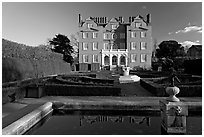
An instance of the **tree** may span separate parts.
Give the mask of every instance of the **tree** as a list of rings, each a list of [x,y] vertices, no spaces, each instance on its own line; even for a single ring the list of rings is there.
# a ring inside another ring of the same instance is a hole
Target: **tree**
[[[156,57],[159,58],[159,61],[162,65],[162,69],[165,70],[169,70],[169,68],[174,67],[176,70],[179,66],[178,62],[176,58],[179,57],[184,57],[186,53],[185,54],[184,47],[176,41],[172,40],[169,41],[165,41],[161,42],[158,46],[159,47],[156,51]]]
[[[159,47],[160,48],[156,50],[156,57],[159,58],[168,58],[173,60],[177,57],[181,57],[185,56],[185,54],[184,47],[176,41],[172,40],[168,41],[164,41],[162,42],[158,45]]]
[[[49,40],[49,44],[53,46],[51,49],[52,49],[52,51],[63,54],[63,60],[71,64],[73,63],[73,59],[72,54],[74,51],[73,47],[70,45],[70,41],[67,36],[61,34],[57,34],[52,40]]]

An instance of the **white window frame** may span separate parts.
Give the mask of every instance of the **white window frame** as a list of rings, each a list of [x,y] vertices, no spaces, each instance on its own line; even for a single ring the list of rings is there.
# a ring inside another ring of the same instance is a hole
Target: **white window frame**
[[[88,55],[84,55],[82,56],[83,58],[83,63],[88,63],[89,57]]]
[[[134,63],[137,61],[137,54],[131,54],[131,62]]]
[[[137,34],[136,35],[136,31],[131,31],[131,38],[136,38]]]
[[[145,38],[146,36],[146,32],[143,31],[141,32],[140,33],[141,38]]]
[[[143,63],[147,61],[147,55],[145,54],[141,54],[141,61],[140,59],[141,63]]]
[[[109,34],[108,33],[104,33],[104,39],[108,39],[109,38]]]
[[[87,32],[83,32],[82,35],[83,40],[84,39],[88,38],[88,33]]]
[[[111,27],[111,29],[115,30],[116,28],[117,30],[117,25],[116,24],[112,24]]]
[[[131,50],[136,50],[136,42],[130,42],[131,48]]]
[[[140,22],[135,22],[135,28],[139,28],[141,25],[142,27],[142,23]]]
[[[109,44],[110,43],[104,43],[104,48],[102,49],[106,50],[109,50],[110,49]],[[108,47],[108,49],[105,48]]]
[[[98,50],[98,43],[97,42],[93,42],[92,44],[93,50]]]
[[[88,43],[84,42],[83,44],[82,42],[83,48],[83,50],[88,50]]]
[[[94,54],[93,57],[93,63],[98,63],[99,62],[98,55],[99,54]]]
[[[145,42],[140,42],[141,50],[146,50],[147,48],[147,43]]]
[[[99,34],[97,32],[93,32],[92,35],[93,40],[94,39],[97,38],[97,34]]]
[[[87,28],[92,28],[93,26],[93,24],[89,23],[87,23]]]

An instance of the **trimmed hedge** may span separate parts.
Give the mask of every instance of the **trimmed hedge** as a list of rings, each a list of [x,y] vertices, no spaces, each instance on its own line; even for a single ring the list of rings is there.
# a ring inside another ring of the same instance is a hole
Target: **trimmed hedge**
[[[160,80],[162,79],[166,79],[164,78],[145,78],[140,80],[140,85],[144,88],[148,90],[150,92],[157,96],[162,97],[166,96],[166,97],[168,96],[166,92],[165,91],[165,90],[167,86],[163,86],[165,85],[155,83],[154,80],[156,81],[160,79]],[[202,85],[177,85],[178,88],[179,86],[180,92],[177,96],[180,97],[202,97]]]
[[[202,59],[196,59],[192,60],[185,60],[183,65],[185,70],[185,73],[196,75],[202,75]]]
[[[43,89],[45,93],[45,95],[50,96],[119,96],[121,93],[121,89],[116,87],[110,86],[92,86],[72,85],[54,84],[45,84],[45,85]]]

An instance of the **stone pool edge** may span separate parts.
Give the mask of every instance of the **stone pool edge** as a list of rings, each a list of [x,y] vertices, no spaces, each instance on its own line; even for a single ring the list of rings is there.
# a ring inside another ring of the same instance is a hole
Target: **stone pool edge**
[[[25,133],[27,131],[37,123],[51,112],[53,111],[52,107],[53,103],[51,102],[47,102],[41,106],[28,114],[24,116],[16,121],[12,123],[6,127],[2,129],[2,135],[21,135]]]
[[[159,112],[160,110],[159,105],[154,102],[158,102],[158,98],[157,97],[156,101],[145,100],[143,99],[131,101],[113,100],[110,102],[106,100],[105,102],[100,98],[101,99],[97,101],[95,100],[89,100],[84,100],[78,101],[80,100],[74,101],[74,102],[68,99],[62,101],[55,99],[57,100],[50,100],[43,103],[43,105],[32,111],[28,114],[19,119],[7,126],[7,127],[3,128],[2,133],[3,135],[10,134],[16,135],[23,134],[52,111],[55,109],[59,109],[78,110],[88,110],[86,109],[93,110],[128,110],[151,111],[155,111]],[[202,113],[202,100],[198,99],[193,100],[185,99],[180,99],[184,101],[187,106],[188,106],[190,111],[197,111],[195,112],[201,111]],[[163,98],[159,98],[159,100],[165,99]]]

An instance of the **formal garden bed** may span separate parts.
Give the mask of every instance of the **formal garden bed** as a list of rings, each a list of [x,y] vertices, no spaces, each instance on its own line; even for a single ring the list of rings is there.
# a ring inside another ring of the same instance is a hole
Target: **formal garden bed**
[[[41,78],[36,78],[16,81],[4,83],[2,85],[2,104],[7,104],[5,103],[16,101],[25,97],[29,97],[39,98],[43,96],[49,95],[70,96],[107,96],[107,95],[111,96],[115,96],[115,95],[119,96],[121,93],[121,89],[117,87],[114,86],[115,80],[118,78],[114,78],[110,79],[106,78],[106,76],[110,77],[110,74],[108,72],[104,72],[104,73],[99,75],[99,73],[73,73],[61,75],[49,76]],[[109,75],[104,75],[104,74],[108,74]]]
[[[180,93],[176,96],[181,97],[201,97],[202,95],[202,77],[198,76],[192,76],[180,75],[178,77],[181,82],[181,83],[176,82],[176,86],[180,88]],[[157,96],[161,97],[166,96],[168,96],[165,91],[166,87],[167,87],[170,85],[169,78],[167,77],[161,77],[157,78],[142,78],[140,81],[141,86],[146,89],[150,92]]]

